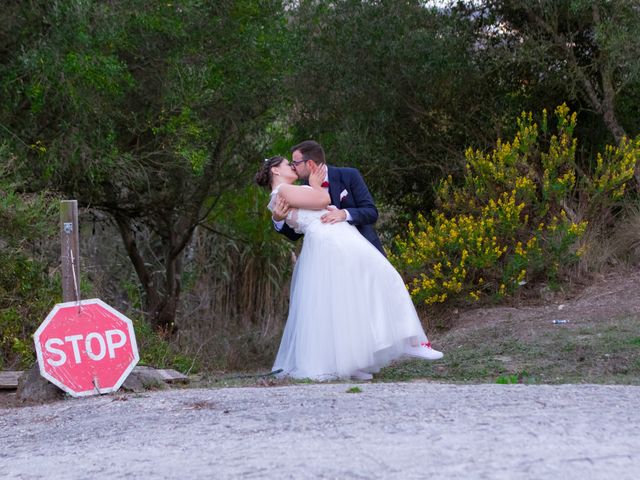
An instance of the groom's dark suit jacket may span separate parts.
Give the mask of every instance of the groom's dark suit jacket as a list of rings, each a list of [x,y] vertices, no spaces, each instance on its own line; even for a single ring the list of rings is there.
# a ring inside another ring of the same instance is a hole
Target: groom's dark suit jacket
[[[331,200],[331,204],[340,209],[348,209],[352,219],[349,223],[355,225],[362,235],[384,255],[385,255],[381,242],[373,226],[378,217],[378,212],[370,193],[359,171],[355,168],[339,167],[328,167],[329,192]],[[293,241],[299,239],[302,235],[297,233],[285,223],[280,232]]]

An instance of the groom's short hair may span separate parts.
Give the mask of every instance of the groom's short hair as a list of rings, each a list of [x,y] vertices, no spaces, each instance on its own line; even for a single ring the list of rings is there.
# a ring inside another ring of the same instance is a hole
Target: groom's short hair
[[[312,140],[306,140],[292,147],[290,151],[292,153],[299,150],[302,155],[302,160],[314,160],[318,164],[325,164],[325,155],[323,147],[318,143]]]

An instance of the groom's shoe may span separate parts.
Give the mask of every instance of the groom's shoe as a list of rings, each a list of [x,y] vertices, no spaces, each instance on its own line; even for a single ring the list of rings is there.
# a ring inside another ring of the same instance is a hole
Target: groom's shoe
[[[373,379],[373,375],[369,373],[360,370],[356,370],[353,374],[352,372],[351,378],[355,380],[366,381],[371,380]]]
[[[421,358],[429,360],[437,360],[443,358],[443,353],[432,348],[430,342],[423,342],[416,346],[409,345],[405,347],[404,353],[409,356]]]

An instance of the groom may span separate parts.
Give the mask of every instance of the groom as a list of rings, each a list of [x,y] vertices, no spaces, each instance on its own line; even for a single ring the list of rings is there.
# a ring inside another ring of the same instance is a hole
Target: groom
[[[378,211],[363,179],[358,170],[354,168],[344,168],[328,166],[328,174],[322,186],[328,189],[332,204],[329,208],[329,212],[324,214],[321,218],[322,223],[334,223],[346,221],[356,226],[362,235],[385,256],[381,242],[373,226],[378,217]],[[312,166],[320,166],[326,164],[324,150],[320,144],[311,140],[306,140],[291,148],[292,156],[291,165],[300,180],[307,183]],[[280,197],[273,211],[273,219],[276,230],[294,241],[303,236],[296,232],[284,222],[290,208],[288,204]]]

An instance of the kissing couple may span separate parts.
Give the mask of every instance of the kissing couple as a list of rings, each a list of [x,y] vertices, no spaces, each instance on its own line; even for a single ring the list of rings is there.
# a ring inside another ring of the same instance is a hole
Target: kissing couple
[[[349,379],[368,380],[383,367],[405,355],[435,361],[444,355],[431,347],[402,278],[387,259],[374,227],[378,214],[372,197],[358,169],[326,166],[324,150],[317,142],[309,140],[292,147],[292,162],[278,155],[265,160],[254,178],[257,184],[271,190],[269,207],[277,231],[295,241],[304,235],[304,242],[293,272],[288,317],[273,370],[283,370],[280,375],[317,380]],[[299,179],[305,184],[295,185]]]

